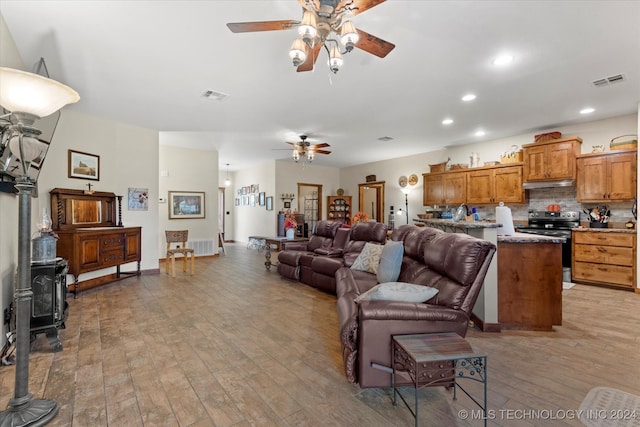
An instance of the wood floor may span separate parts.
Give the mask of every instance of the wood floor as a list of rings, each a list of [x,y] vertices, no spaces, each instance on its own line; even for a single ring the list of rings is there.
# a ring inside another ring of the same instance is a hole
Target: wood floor
[[[61,409],[51,426],[242,426],[263,425],[290,426],[373,426],[413,425],[413,418],[405,407],[392,408],[389,388],[363,390],[346,382],[343,374],[339,343],[335,297],[306,286],[281,279],[275,271],[265,272],[263,253],[240,244],[226,244],[226,256],[196,260],[196,275],[188,276],[179,271],[174,279],[164,274],[134,278],[80,294],[79,299],[69,299],[70,315],[66,330],[61,331],[64,351],[53,354],[44,336],[39,336],[30,358],[30,393],[57,401]],[[471,342],[488,353],[488,395],[491,419],[489,425],[528,426],[551,426],[582,425],[572,414],[592,387],[607,386],[640,395],[640,294],[579,285],[563,292],[563,325],[552,332],[504,331],[500,333],[486,333],[473,329],[466,335]],[[460,411],[476,409],[472,402],[460,392],[458,400],[453,402],[451,392],[440,387],[420,390],[420,426],[482,426],[482,420],[463,419]],[[14,367],[0,367],[0,407],[4,408],[13,393]],[[479,397],[480,388],[474,384],[468,388]]]

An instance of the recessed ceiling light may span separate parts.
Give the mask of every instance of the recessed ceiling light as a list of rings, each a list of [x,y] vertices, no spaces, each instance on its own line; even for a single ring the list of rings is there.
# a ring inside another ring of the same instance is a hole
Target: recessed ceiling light
[[[474,100],[476,97],[476,95],[472,94],[467,94],[462,97],[462,100],[466,102]]]
[[[475,137],[476,136],[480,137],[485,135],[485,132],[483,130],[479,130],[475,133]]]
[[[594,112],[595,110],[596,109],[592,108],[588,107],[590,108],[585,108],[581,110],[580,109],[580,114],[589,114]]]
[[[442,121],[443,126],[444,125],[449,125],[453,123],[454,122],[453,119],[449,118],[447,118]]]
[[[501,55],[493,60],[493,64],[497,66],[505,65],[513,61],[514,57],[511,55]]]

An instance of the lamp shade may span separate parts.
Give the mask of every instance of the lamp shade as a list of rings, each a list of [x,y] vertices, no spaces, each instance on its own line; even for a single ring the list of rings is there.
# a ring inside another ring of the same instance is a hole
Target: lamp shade
[[[345,45],[353,45],[359,41],[359,36],[353,23],[347,20],[343,24],[341,28],[341,42]]]
[[[69,87],[54,80],[35,74],[9,68],[0,67],[0,105],[12,113],[18,112],[27,113],[39,117],[49,116],[66,105],[77,102],[80,98],[77,92]]]

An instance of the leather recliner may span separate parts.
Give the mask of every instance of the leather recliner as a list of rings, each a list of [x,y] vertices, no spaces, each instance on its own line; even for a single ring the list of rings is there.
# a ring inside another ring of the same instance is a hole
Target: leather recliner
[[[452,332],[465,337],[473,307],[477,299],[496,248],[492,243],[462,233],[446,233],[436,229],[405,225],[396,229],[390,239],[404,242],[404,252],[400,274],[398,281],[433,287],[439,290],[438,294],[424,303],[415,303],[392,301],[354,301],[356,297],[377,284],[376,275],[341,267],[336,273],[337,308],[340,322],[340,335],[345,373],[348,380],[363,387],[386,387],[391,385],[390,374],[371,365],[390,366],[392,335]],[[451,385],[450,376],[433,385]],[[410,382],[400,374],[397,379],[400,384]]]

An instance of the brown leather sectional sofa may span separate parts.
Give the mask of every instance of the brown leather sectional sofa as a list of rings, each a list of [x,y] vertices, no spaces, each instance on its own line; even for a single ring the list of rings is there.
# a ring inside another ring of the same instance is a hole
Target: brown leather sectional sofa
[[[330,221],[319,221],[314,234],[306,244],[293,243],[285,243],[284,250],[279,253],[277,271],[282,277],[293,280],[298,280],[303,283],[332,294],[336,294],[336,282],[335,273],[342,267],[350,267],[363,249],[366,243],[384,244],[387,237],[387,228],[385,224],[374,222],[359,222],[354,224],[349,228],[341,228],[341,223]]]
[[[340,322],[340,335],[345,371],[348,380],[363,387],[386,387],[391,385],[390,374],[372,367],[372,363],[390,367],[392,335],[446,332],[453,332],[465,337],[470,316],[496,248],[494,244],[465,234],[447,233],[431,228],[406,225],[400,227],[393,232],[390,240],[403,241],[404,252],[398,281],[434,287],[439,290],[438,294],[424,303],[372,300],[354,301],[357,297],[377,284],[377,276],[373,274],[344,267],[336,271],[337,308]],[[402,383],[408,383],[407,379],[397,378]],[[442,386],[451,380],[443,378]]]

